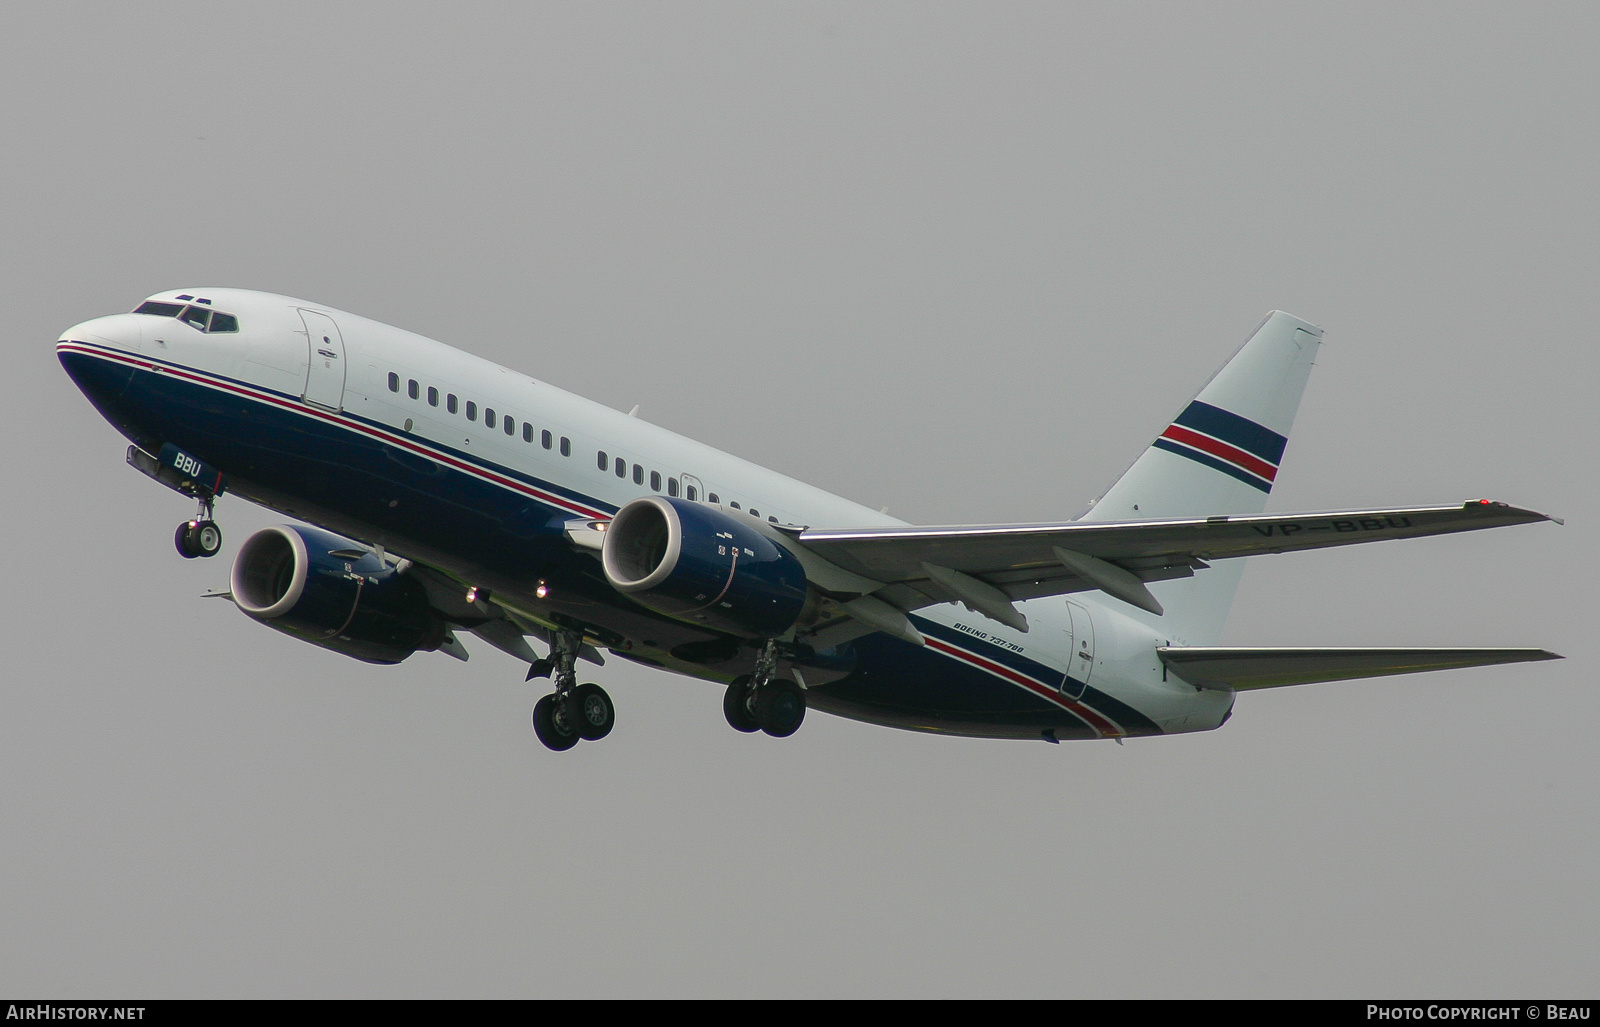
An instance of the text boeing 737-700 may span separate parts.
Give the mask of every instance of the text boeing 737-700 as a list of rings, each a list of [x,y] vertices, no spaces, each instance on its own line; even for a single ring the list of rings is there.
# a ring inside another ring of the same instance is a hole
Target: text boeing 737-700
[[[130,441],[129,464],[199,503],[196,517],[179,525],[175,543],[185,557],[213,557],[223,544],[212,506],[226,492],[306,522],[257,531],[237,551],[228,596],[247,616],[300,639],[359,660],[393,664],[426,649],[466,659],[463,631],[529,663],[528,679],[550,675],[555,689],[535,704],[532,723],[544,745],[559,751],[610,733],[615,708],[599,685],[578,682],[576,663],[616,656],[725,685],[725,717],[739,731],[792,735],[809,708],[877,724],[962,735],[1049,740],[1141,736],[1215,729],[1227,720],[1239,690],[1557,657],[1541,649],[1245,648],[1216,646],[1243,568],[1239,557],[1415,537],[1552,519],[1498,502],[1308,514],[1263,514],[1322,331],[1275,311],[1084,516],[1058,523],[921,527],[905,523],[432,340],[325,306],[250,290],[196,289],[154,295],[131,312],[92,319],[67,330],[56,347],[66,371],[99,411]]]

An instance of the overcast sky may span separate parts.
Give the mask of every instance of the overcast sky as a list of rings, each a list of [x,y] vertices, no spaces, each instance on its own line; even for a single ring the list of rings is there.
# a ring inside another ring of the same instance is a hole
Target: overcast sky
[[[1070,4],[1042,3],[8,5],[0,15],[0,139],[8,402],[0,405],[7,561],[0,696],[0,994],[16,996],[1593,996],[1600,957],[1595,660],[1597,159],[1600,155],[1600,10],[1587,4]],[[1060,746],[914,735],[816,715],[786,741],[729,731],[717,687],[613,661],[595,674],[619,707],[611,738],[554,755],[533,738],[522,666],[479,643],[469,664],[426,653],[392,669],[365,666],[267,630],[200,592],[223,584],[238,543],[278,517],[225,498],[221,559],[179,560],[170,535],[193,506],[123,465],[124,444],[60,371],[52,347],[62,329],[166,289],[209,285],[281,291],[418,331],[918,523],[1029,521],[1075,516],[1148,442],[1271,308],[1290,310],[1328,332],[1269,507],[1277,512],[1498,499],[1567,517],[1567,523],[1252,561],[1226,632],[1232,645],[1543,645],[1566,661],[1246,694],[1217,733]]]

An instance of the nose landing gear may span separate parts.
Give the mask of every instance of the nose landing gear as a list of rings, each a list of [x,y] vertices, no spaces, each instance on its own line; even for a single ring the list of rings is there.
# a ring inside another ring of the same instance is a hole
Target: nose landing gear
[[[545,672],[553,672],[556,691],[539,699],[533,710],[533,728],[540,741],[552,751],[564,751],[572,748],[581,740],[599,740],[609,734],[614,725],[614,705],[606,692],[594,683],[576,684],[575,662],[583,641],[580,633],[569,630],[560,630],[551,633],[551,654],[547,667],[543,666],[547,661],[541,661],[530,670],[530,678]]]

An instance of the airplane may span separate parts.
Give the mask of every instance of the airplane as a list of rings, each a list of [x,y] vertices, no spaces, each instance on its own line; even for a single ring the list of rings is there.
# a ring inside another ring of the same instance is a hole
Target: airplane
[[[549,676],[554,688],[533,706],[533,729],[556,752],[611,733],[616,708],[603,687],[579,681],[578,662],[604,665],[605,654],[723,685],[725,720],[739,732],[792,736],[810,709],[883,726],[953,735],[1033,740],[1116,739],[1214,730],[1228,720],[1240,690],[1559,658],[1542,648],[1254,648],[1217,645],[1246,557],[1559,519],[1487,499],[1433,507],[1265,514],[1322,330],[1275,310],[1095,503],[1077,518],[1047,524],[913,526],[437,341],[320,304],[252,290],[209,288],[157,293],[129,312],[94,318],[69,328],[56,343],[63,368],[97,410],[129,440],[127,463],[198,504],[174,535],[183,558],[212,558],[223,548],[214,503],[235,495],[302,522],[261,529],[239,546],[224,595],[253,620],[324,649],[370,663],[397,663],[425,650],[467,659],[466,634],[528,663],[527,680]]]

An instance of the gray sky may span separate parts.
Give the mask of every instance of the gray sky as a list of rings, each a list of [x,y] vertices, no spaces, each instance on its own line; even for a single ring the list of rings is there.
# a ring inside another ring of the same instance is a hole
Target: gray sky
[[[1600,12],[1591,5],[966,4],[157,5],[9,5],[0,16],[0,124],[9,401],[0,405],[8,563],[0,630],[9,661],[0,704],[0,994],[67,996],[1593,996],[1600,953],[1594,675],[1595,339]],[[1498,498],[1568,517],[1556,525],[1253,561],[1228,626],[1231,644],[1547,646],[1566,662],[1246,694],[1222,731],[1174,738],[1051,745],[922,737],[815,715],[788,741],[738,735],[722,723],[719,688],[614,662],[595,675],[618,701],[618,727],[607,741],[552,755],[533,738],[520,665],[479,644],[469,665],[427,653],[393,669],[368,667],[274,634],[199,592],[222,583],[237,543],[276,517],[225,499],[223,558],[180,561],[170,535],[192,505],[123,466],[123,444],[61,373],[51,347],[60,330],[163,289],[204,284],[264,288],[327,303],[435,337],[916,522],[1015,521],[1073,516],[1138,452],[1271,307],[1328,330],[1270,508],[1283,511]]]

